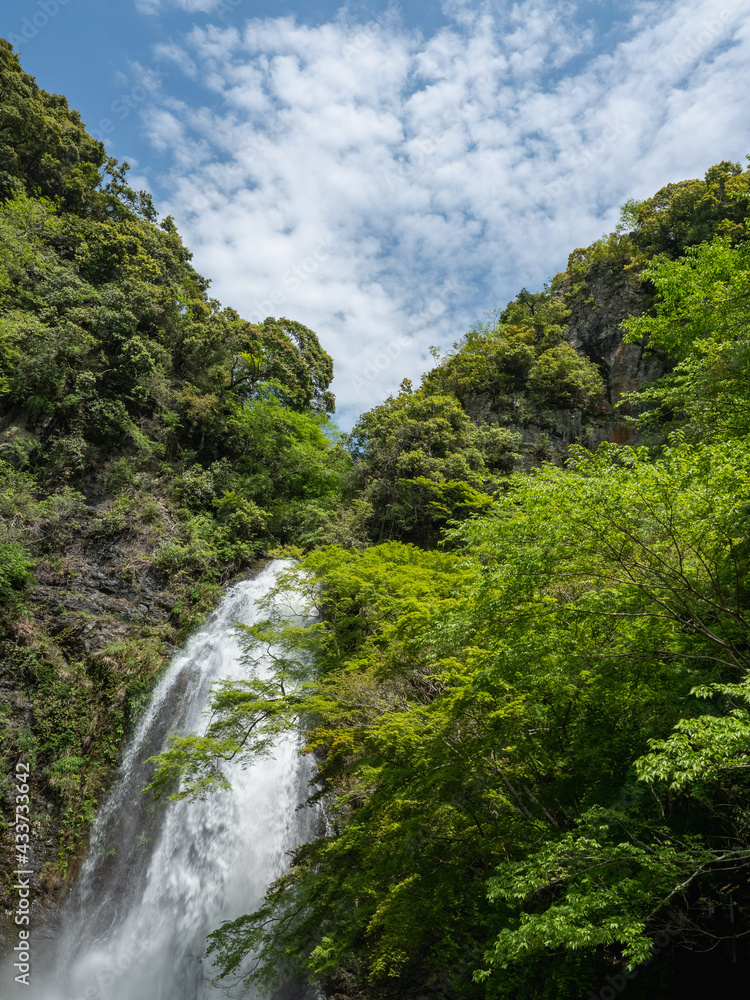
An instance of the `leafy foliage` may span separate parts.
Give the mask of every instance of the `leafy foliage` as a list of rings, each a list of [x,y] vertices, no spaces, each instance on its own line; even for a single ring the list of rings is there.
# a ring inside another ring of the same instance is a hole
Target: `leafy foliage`
[[[534,294],[524,290],[488,323],[479,325],[453,346],[454,350],[434,369],[425,376],[424,387],[427,392],[451,392],[469,409],[482,397],[491,398],[493,411],[499,416],[510,417],[515,423],[520,417],[533,415],[535,408],[555,408],[588,411],[604,393],[602,379],[595,365],[565,342],[569,312],[561,295],[559,281],[543,292]],[[519,414],[519,403],[526,401],[526,414]]]
[[[16,692],[2,711],[2,762],[10,768],[20,754],[34,754],[59,838],[58,865],[49,885],[70,871],[128,725],[172,643],[196,625],[217,597],[219,586],[274,546],[332,535],[343,503],[339,485],[350,463],[330,422],[332,362],[313,331],[292,320],[271,318],[255,326],[208,296],[209,282],[195,271],[171,217],[159,222],[149,197],[127,186],[127,164],[118,165],[90,135],[64,98],[44,92],[22,69],[9,44],[0,39],[0,486],[4,518],[0,532],[0,638],[2,686]],[[93,565],[109,564],[117,593],[135,598],[127,615],[127,602],[99,602]],[[319,513],[329,518],[328,528],[308,523]]]
[[[629,397],[647,407],[639,422],[646,425],[664,425],[674,420],[692,436],[702,439],[728,435],[743,437],[750,429],[750,337],[747,332],[750,306],[750,243],[733,247],[727,237],[715,237],[711,242],[698,246],[676,261],[658,256],[643,274],[659,291],[655,314],[632,319],[628,325],[628,340],[644,339],[650,350],[667,352],[677,363],[674,370],[657,384]]]
[[[404,391],[363,416],[354,428],[349,440],[356,462],[353,486],[373,509],[379,537],[401,537],[429,544],[447,520],[463,518],[486,509],[491,501],[487,491],[494,488],[494,473],[511,465],[515,456],[513,450],[517,437],[499,428],[479,429],[473,425],[453,396]]]
[[[702,996],[719,979],[729,996],[745,988],[750,913],[748,780],[750,591],[746,204],[750,174],[724,161],[700,179],[669,185],[650,200],[626,203],[616,232],[570,255],[567,271],[538,294],[525,291],[463,337],[413,392],[410,384],[362,417],[346,439],[330,424],[332,363],[312,330],[284,317],[253,325],[212,299],[169,217],[158,224],[149,197],[126,186],[127,167],[106,156],[62,98],[42,92],[0,41],[0,532],[3,680],[27,698],[27,718],[0,709],[4,759],[33,755],[61,812],[60,867],[70,864],[128,725],[163,659],[167,629],[146,629],[91,656],[71,653],[81,617],[48,615],[29,584],[75,572],[63,557],[74,539],[104,550],[139,545],[137,571],[175,589],[174,618],[185,630],[222,582],[279,543],[306,547],[280,587],[303,593],[316,618],[311,624],[277,615],[241,633],[249,677],[217,685],[205,731],[172,739],[156,758],[152,791],[179,797],[202,796],[226,785],[225,762],[263,757],[281,733],[301,726],[316,771],[311,800],[326,804],[326,833],[299,848],[259,909],[214,931],[208,947],[222,973],[273,990],[280,981],[313,978],[328,994],[352,1000],[568,1000],[625,987],[632,998]],[[659,449],[605,445],[532,470],[527,434],[561,420],[584,429],[604,405],[603,359],[574,350],[571,323],[594,310],[600,289],[638,304],[627,333],[673,370],[629,401],[663,437]],[[274,668],[257,670],[257,647],[273,650]]]
[[[567,407],[573,409],[588,410],[603,394],[603,382],[600,374],[589,360],[579,354],[566,342],[555,347],[543,352],[537,359],[529,373],[529,384],[532,396],[543,406]]]
[[[635,244],[650,255],[665,254],[672,258],[678,257],[690,247],[709,241],[716,235],[723,235],[737,243],[747,239],[745,199],[750,191],[750,177],[737,162],[723,161],[707,170],[704,180],[688,180],[667,185],[650,198],[639,204],[630,203],[631,235]]]
[[[535,995],[539,966],[558,984],[571,975],[603,975],[609,962],[631,971],[650,958],[657,937],[677,922],[680,940],[697,948],[747,897],[737,883],[729,899],[723,886],[750,862],[742,781],[747,733],[746,709],[706,720],[692,692],[736,698],[748,666],[746,510],[750,499],[750,451],[743,442],[708,448],[677,442],[654,463],[646,452],[608,446],[592,454],[580,450],[568,471],[548,465],[534,475],[516,475],[509,493],[495,501],[491,516],[467,522],[450,537],[458,553],[427,552],[391,542],[357,553],[328,548],[307,555],[297,583],[317,602],[322,621],[306,631],[274,630],[293,652],[302,683],[286,700],[286,710],[304,721],[331,832],[297,852],[291,872],[272,886],[262,910],[218,930],[211,950],[228,975],[237,971],[246,950],[260,948],[264,963],[253,975],[266,984],[297,956],[333,990],[352,978],[365,997],[407,996],[432,979],[453,996],[498,998]],[[694,804],[731,793],[733,805],[713,826],[691,822]],[[188,742],[187,789],[203,787],[192,766],[227,750]],[[257,703],[251,720],[237,712],[231,722],[256,733]],[[736,776],[711,789],[728,764]],[[279,720],[276,691],[267,708]],[[650,798],[638,777],[654,784]]]
[[[745,527],[750,496],[750,451],[744,441],[697,447],[677,440],[654,462],[645,451],[603,445],[594,455],[579,449],[567,471],[549,465],[532,475],[517,474],[488,517],[474,519],[452,532],[453,555],[389,543],[358,553],[325,548],[306,556],[298,585],[317,598],[322,622],[306,632],[281,633],[299,652],[305,695],[286,704],[305,724],[327,810],[330,833],[297,851],[291,871],[271,887],[262,909],[215,932],[210,950],[227,974],[237,973],[248,949],[259,949],[263,964],[248,974],[267,984],[299,959],[334,992],[353,980],[364,997],[409,997],[428,981],[451,997],[580,996],[581,983],[595,985],[612,967],[678,995],[683,981],[672,965],[683,948],[702,948],[712,935],[734,941],[746,928],[747,891],[741,875],[750,862],[746,802],[747,692],[748,646],[748,552]],[[645,966],[665,935],[677,944],[663,974]]]

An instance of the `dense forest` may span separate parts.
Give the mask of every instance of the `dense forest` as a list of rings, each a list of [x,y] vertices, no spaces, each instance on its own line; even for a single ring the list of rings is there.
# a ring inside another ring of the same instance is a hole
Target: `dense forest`
[[[279,585],[306,594],[316,619],[305,625],[276,617],[244,631],[249,679],[215,689],[212,723],[204,737],[175,738],[155,761],[155,795],[204,796],[222,784],[221,759],[263,755],[275,735],[301,726],[327,820],[324,834],[299,848],[259,911],[217,929],[207,944],[228,985],[249,976],[266,986],[309,978],[336,1000],[577,1000],[583,996],[664,998],[744,995],[750,968],[750,684],[750,446],[750,310],[749,171],[724,160],[699,179],[669,184],[647,201],[626,203],[615,232],[570,255],[566,268],[540,292],[523,291],[455,342],[416,388],[407,381],[344,436],[331,421],[333,362],[310,329],[284,317],[253,325],[211,298],[170,217],[163,219],[61,97],[41,91],[0,40],[0,742],[5,774],[21,759],[34,763],[35,877],[49,907],[66,891],[86,850],[87,830],[127,735],[169,653],[215,603],[223,585],[278,551],[297,560]],[[252,674],[254,650],[273,642],[279,651],[271,679]],[[1,890],[9,895],[14,863],[4,837]]]

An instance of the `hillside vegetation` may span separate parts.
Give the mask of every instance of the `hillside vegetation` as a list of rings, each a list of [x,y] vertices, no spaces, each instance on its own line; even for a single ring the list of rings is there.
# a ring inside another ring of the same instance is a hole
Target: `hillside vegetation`
[[[91,138],[64,98],[40,90],[0,40],[0,747],[6,772],[20,760],[33,763],[32,803],[35,880],[52,902],[69,884],[125,737],[171,649],[216,601],[224,584],[282,545],[300,559],[280,585],[306,591],[320,618],[308,629],[270,618],[244,635],[250,668],[257,642],[281,643],[276,675],[219,688],[213,725],[204,738],[175,739],[155,762],[156,794],[206,794],[221,781],[216,763],[227,753],[262,754],[271,734],[302,724],[328,820],[325,834],[296,851],[290,871],[271,887],[261,910],[216,930],[208,945],[229,984],[250,975],[267,986],[308,977],[336,1000],[578,1000],[583,997],[673,998],[744,995],[749,969],[750,577],[750,334],[749,172],[729,161],[624,208],[617,231],[570,255],[567,268],[539,292],[524,291],[457,341],[416,388],[408,382],[342,436],[330,421],[332,361],[312,331],[284,317],[253,325],[211,298],[170,218],[160,220],[147,194],[129,189],[126,170]],[[11,845],[4,839],[3,891],[13,883]],[[261,962],[248,972],[245,958],[255,949]]]
[[[5,768],[22,756],[34,764],[33,804],[36,877],[50,894],[66,884],[85,847],[87,827],[127,730],[170,650],[216,601],[223,583],[251,565],[271,546],[335,532],[342,503],[338,486],[350,463],[330,422],[332,362],[311,330],[285,318],[252,326],[208,295],[209,282],[197,273],[171,219],[158,220],[148,196],[127,187],[127,168],[106,155],[62,97],[45,93],[23,72],[8,43],[0,41],[0,601],[0,750]],[[12,843],[3,844],[3,891],[13,880]]]
[[[256,642],[278,641],[285,650],[274,679],[228,686],[215,700],[215,722],[203,740],[175,739],[159,758],[152,787],[157,793],[205,794],[220,777],[215,765],[226,753],[261,754],[266,734],[303,723],[329,825],[325,835],[297,850],[290,872],[272,886],[261,909],[215,931],[209,947],[230,983],[248,976],[269,988],[285,977],[310,975],[338,1000],[610,998],[626,988],[630,997],[702,997],[720,981],[724,996],[742,996],[749,966],[750,579],[750,447],[747,436],[750,407],[750,249],[744,224],[749,175],[726,162],[709,171],[705,180],[673,185],[645,204],[625,206],[621,231],[571,255],[567,271],[540,294],[524,291],[497,316],[468,334],[424,379],[363,416],[348,441],[354,464],[343,488],[368,505],[372,546],[317,546],[281,586],[306,591],[320,622],[304,629],[271,617],[246,635],[249,666]],[[544,462],[539,438],[559,460],[567,413],[583,429],[563,461]],[[616,366],[628,349],[654,380],[635,388]],[[248,971],[246,957],[259,951],[261,963]],[[636,304],[632,314],[617,312],[624,300]],[[612,305],[604,323],[597,301]],[[606,295],[627,284],[629,297]]]

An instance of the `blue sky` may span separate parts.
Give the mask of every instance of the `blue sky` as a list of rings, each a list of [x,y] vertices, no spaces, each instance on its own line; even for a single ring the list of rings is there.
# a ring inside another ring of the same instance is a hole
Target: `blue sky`
[[[667,182],[700,175],[722,158],[742,161],[749,152],[750,0],[665,0],[632,3],[564,0],[404,3],[256,0],[17,0],[0,11],[0,33],[14,42],[25,67],[45,89],[65,94],[112,155],[132,163],[131,184],[151,190],[161,215],[172,214],[215,296],[253,320],[284,314],[313,328],[336,361],[335,388],[342,426],[392,392],[405,376],[417,381],[431,363],[429,345],[445,348],[524,287],[538,289],[566,264],[568,253],[614,228],[623,201],[652,194]]]

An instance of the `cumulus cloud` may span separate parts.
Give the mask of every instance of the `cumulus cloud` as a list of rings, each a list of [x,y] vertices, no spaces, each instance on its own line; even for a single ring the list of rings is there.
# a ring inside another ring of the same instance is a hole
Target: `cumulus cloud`
[[[443,6],[454,20],[428,38],[404,27],[394,7],[370,23],[354,23],[341,12],[337,21],[312,27],[290,18],[251,19],[240,28],[204,27],[157,53],[203,86],[201,102],[181,100],[176,84],[149,107],[144,121],[152,142],[173,160],[158,203],[176,217],[201,270],[213,279],[213,293],[252,320],[283,314],[313,327],[337,362],[335,388],[345,422],[395,389],[405,375],[415,380],[429,364],[429,344],[448,345],[491,308],[501,306],[523,286],[535,289],[565,265],[568,252],[611,229],[626,198],[647,196],[668,181],[700,175],[716,160],[743,158],[747,121],[745,84],[750,57],[746,0],[681,0],[635,3],[616,32],[601,37],[567,0],[536,0],[511,6],[453,1]]]

